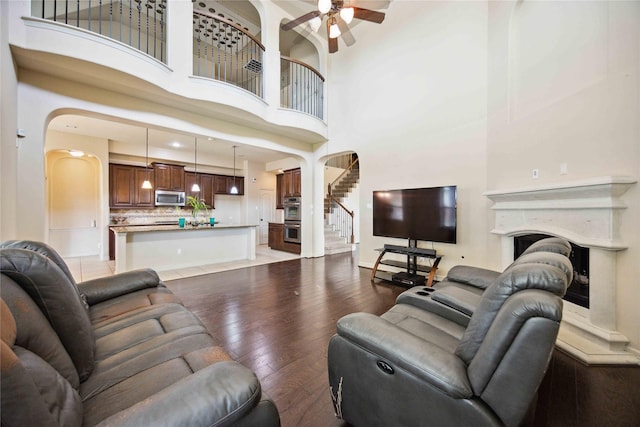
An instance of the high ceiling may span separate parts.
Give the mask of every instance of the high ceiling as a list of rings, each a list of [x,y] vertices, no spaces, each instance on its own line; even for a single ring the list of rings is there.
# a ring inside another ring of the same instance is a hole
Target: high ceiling
[[[76,115],[64,115],[56,118],[50,123],[49,129],[57,131],[106,139],[126,144],[145,144],[145,127]],[[197,135],[199,144],[198,151],[209,154],[215,158],[227,160],[233,156],[233,145],[237,145],[237,158],[264,163],[290,157],[288,154],[220,139],[212,139],[207,135]],[[245,0],[192,0],[194,8],[207,10],[209,13],[224,14],[224,16],[248,27],[253,31],[259,31],[261,23],[259,14],[250,2]],[[150,150],[156,148],[170,155],[172,151],[193,152],[195,136],[172,132],[167,129],[149,129],[149,140]],[[313,10],[316,6],[316,0],[273,0],[274,3],[294,17]],[[368,6],[375,8],[375,1],[359,0],[357,4],[364,7]],[[296,37],[292,31],[287,43],[295,43]]]
[[[146,128],[117,122],[75,115],[62,115],[53,119],[49,126],[50,130],[111,140],[128,144],[144,145],[146,141]],[[253,146],[238,144],[233,142],[215,138],[210,138],[205,135],[198,135],[198,152],[208,154],[212,157],[222,160],[223,164],[233,157],[233,145],[237,146],[237,155],[239,159],[263,163],[279,160],[290,156],[284,153]],[[169,157],[171,152],[183,152],[194,153],[194,135],[189,135],[172,132],[166,130],[149,128],[149,142],[150,150],[157,149],[156,151],[168,153]]]

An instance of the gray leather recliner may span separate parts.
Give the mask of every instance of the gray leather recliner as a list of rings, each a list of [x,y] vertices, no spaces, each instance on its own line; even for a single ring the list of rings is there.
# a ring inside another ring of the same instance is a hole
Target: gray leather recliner
[[[215,342],[197,317],[183,306],[177,297],[166,288],[153,270],[140,270],[93,281],[76,284],[64,262],[52,248],[39,242],[11,241],[0,245],[1,416],[3,426],[178,426],[280,426],[277,407],[261,389],[260,383],[252,371],[231,359]]]
[[[562,316],[562,297],[571,281],[573,269],[567,257],[571,248],[565,241],[547,241],[521,256],[502,273],[470,267],[453,268],[449,276],[434,289],[422,287],[411,289],[400,295],[392,308],[381,316],[355,312],[342,318],[337,322],[337,333],[330,341],[328,353],[329,384],[337,416],[356,426],[494,426],[498,425],[517,426],[525,416],[549,363]],[[433,298],[440,290],[444,296],[441,300]]]

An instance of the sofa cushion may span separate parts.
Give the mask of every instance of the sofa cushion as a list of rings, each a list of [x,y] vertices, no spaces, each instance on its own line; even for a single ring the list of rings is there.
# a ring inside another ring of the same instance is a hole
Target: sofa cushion
[[[156,306],[119,319],[119,320],[96,329],[96,360],[102,360],[126,350],[130,357],[140,351],[148,351],[155,346],[162,345],[183,336],[207,333],[206,329],[197,318],[197,317],[182,306],[177,304],[169,304],[161,306]]]
[[[33,352],[48,363],[58,372],[75,388],[79,387],[79,378],[75,366],[57,335],[46,318],[24,290],[8,277],[2,276],[0,283],[0,292],[2,296],[0,307],[2,313],[2,323],[1,327],[3,340],[11,347],[17,345]]]
[[[255,375],[248,369],[233,361],[222,361],[211,365],[169,385],[160,391],[144,399],[136,398],[135,403],[119,412],[115,412],[97,425],[108,426],[114,425],[135,427],[140,426],[163,425],[170,426],[174,425],[213,426],[234,426],[261,402],[261,386]],[[106,402],[99,402],[87,416],[84,423],[91,425],[104,415],[93,417],[98,412],[112,412]],[[255,420],[255,425],[266,426],[279,425],[277,411],[268,411],[265,418]],[[164,374],[173,375],[170,370],[182,370],[186,368],[175,363],[159,367],[155,377],[160,377]],[[149,382],[154,382],[153,378],[148,378]],[[174,402],[169,406],[165,402]],[[133,390],[126,390],[127,395]],[[89,401],[88,406],[94,406]]]
[[[35,354],[23,348],[16,346],[14,351],[24,369],[25,373],[28,377],[35,385],[39,393],[40,398],[54,420],[57,420],[58,425],[65,426],[69,425],[71,426],[80,425],[82,418],[82,404],[78,393],[65,378],[64,378],[50,365]]]
[[[219,363],[232,360],[228,354],[214,344],[209,334],[203,333],[175,338],[169,337],[163,345],[157,345],[145,351],[125,351],[97,363],[95,371],[89,379],[81,385],[80,392],[84,405],[86,423],[94,424],[118,412],[139,404],[181,381],[195,381],[193,377],[194,373]],[[179,406],[172,409],[180,411]]]
[[[49,329],[45,335],[31,336],[33,330],[27,331],[20,324],[20,332],[10,309],[3,300],[0,300],[0,311],[2,338],[0,353],[1,371],[1,409],[3,425],[80,425],[82,418],[82,405],[78,394],[70,382],[65,378],[48,362],[44,360],[35,353],[17,345],[16,340],[22,341],[27,345],[33,344],[55,363],[61,359],[54,354],[63,350],[55,334]],[[28,303],[21,308],[34,309],[39,313],[36,306],[27,298]],[[67,365],[70,366],[77,386],[77,376],[67,355]],[[22,410],[25,401],[29,401],[29,411]],[[40,322],[48,323],[41,314]],[[7,284],[3,283],[3,290],[7,292]],[[12,280],[7,278],[4,282]],[[46,353],[52,352],[53,356]]]
[[[23,289],[36,304],[40,310],[45,316],[60,339],[73,362],[81,381],[90,375],[94,363],[95,341],[92,327],[87,310],[75,284],[65,274],[58,265],[46,257],[34,251],[23,249],[2,248],[0,252],[0,270],[2,274],[9,277]]]
[[[163,305],[168,303],[177,304],[181,303],[179,298],[164,286],[147,288],[133,292],[107,300],[91,305],[89,309],[89,315],[92,323],[97,327],[119,316],[156,305]]]
[[[408,304],[396,304],[389,310],[380,317],[417,337],[429,342],[434,343],[442,348],[454,352],[464,332],[464,327],[454,322],[448,320],[436,314]]]

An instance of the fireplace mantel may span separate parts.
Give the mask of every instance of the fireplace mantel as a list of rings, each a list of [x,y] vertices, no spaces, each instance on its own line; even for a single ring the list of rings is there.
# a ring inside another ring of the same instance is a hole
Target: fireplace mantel
[[[501,236],[502,267],[506,268],[513,260],[513,238],[522,234],[539,233],[566,238],[576,244],[590,249],[590,308],[586,309],[565,301],[562,323],[557,343],[559,347],[587,363],[638,364],[639,360],[637,356],[626,350],[628,339],[616,330],[616,273],[617,253],[629,247],[620,232],[620,215],[626,207],[622,197],[627,190],[638,181],[634,178],[623,176],[607,176],[593,179],[515,189],[488,191],[483,194],[494,202],[495,224],[492,232]]]

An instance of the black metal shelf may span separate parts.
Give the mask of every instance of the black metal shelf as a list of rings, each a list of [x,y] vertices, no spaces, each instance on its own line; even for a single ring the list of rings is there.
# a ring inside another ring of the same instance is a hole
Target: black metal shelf
[[[386,245],[381,249],[375,249],[380,252],[371,274],[371,281],[378,279],[393,282],[403,285],[406,283],[393,281],[393,272],[379,270],[380,264],[405,270],[410,275],[418,275],[418,273],[426,273],[427,281],[427,286],[432,286],[433,281],[440,261],[442,257],[437,255],[435,250],[419,248],[412,246],[407,247],[392,245]],[[388,253],[393,253],[407,255],[407,262],[402,261],[382,258]],[[434,260],[432,265],[424,265],[416,263],[418,257],[430,258]]]

